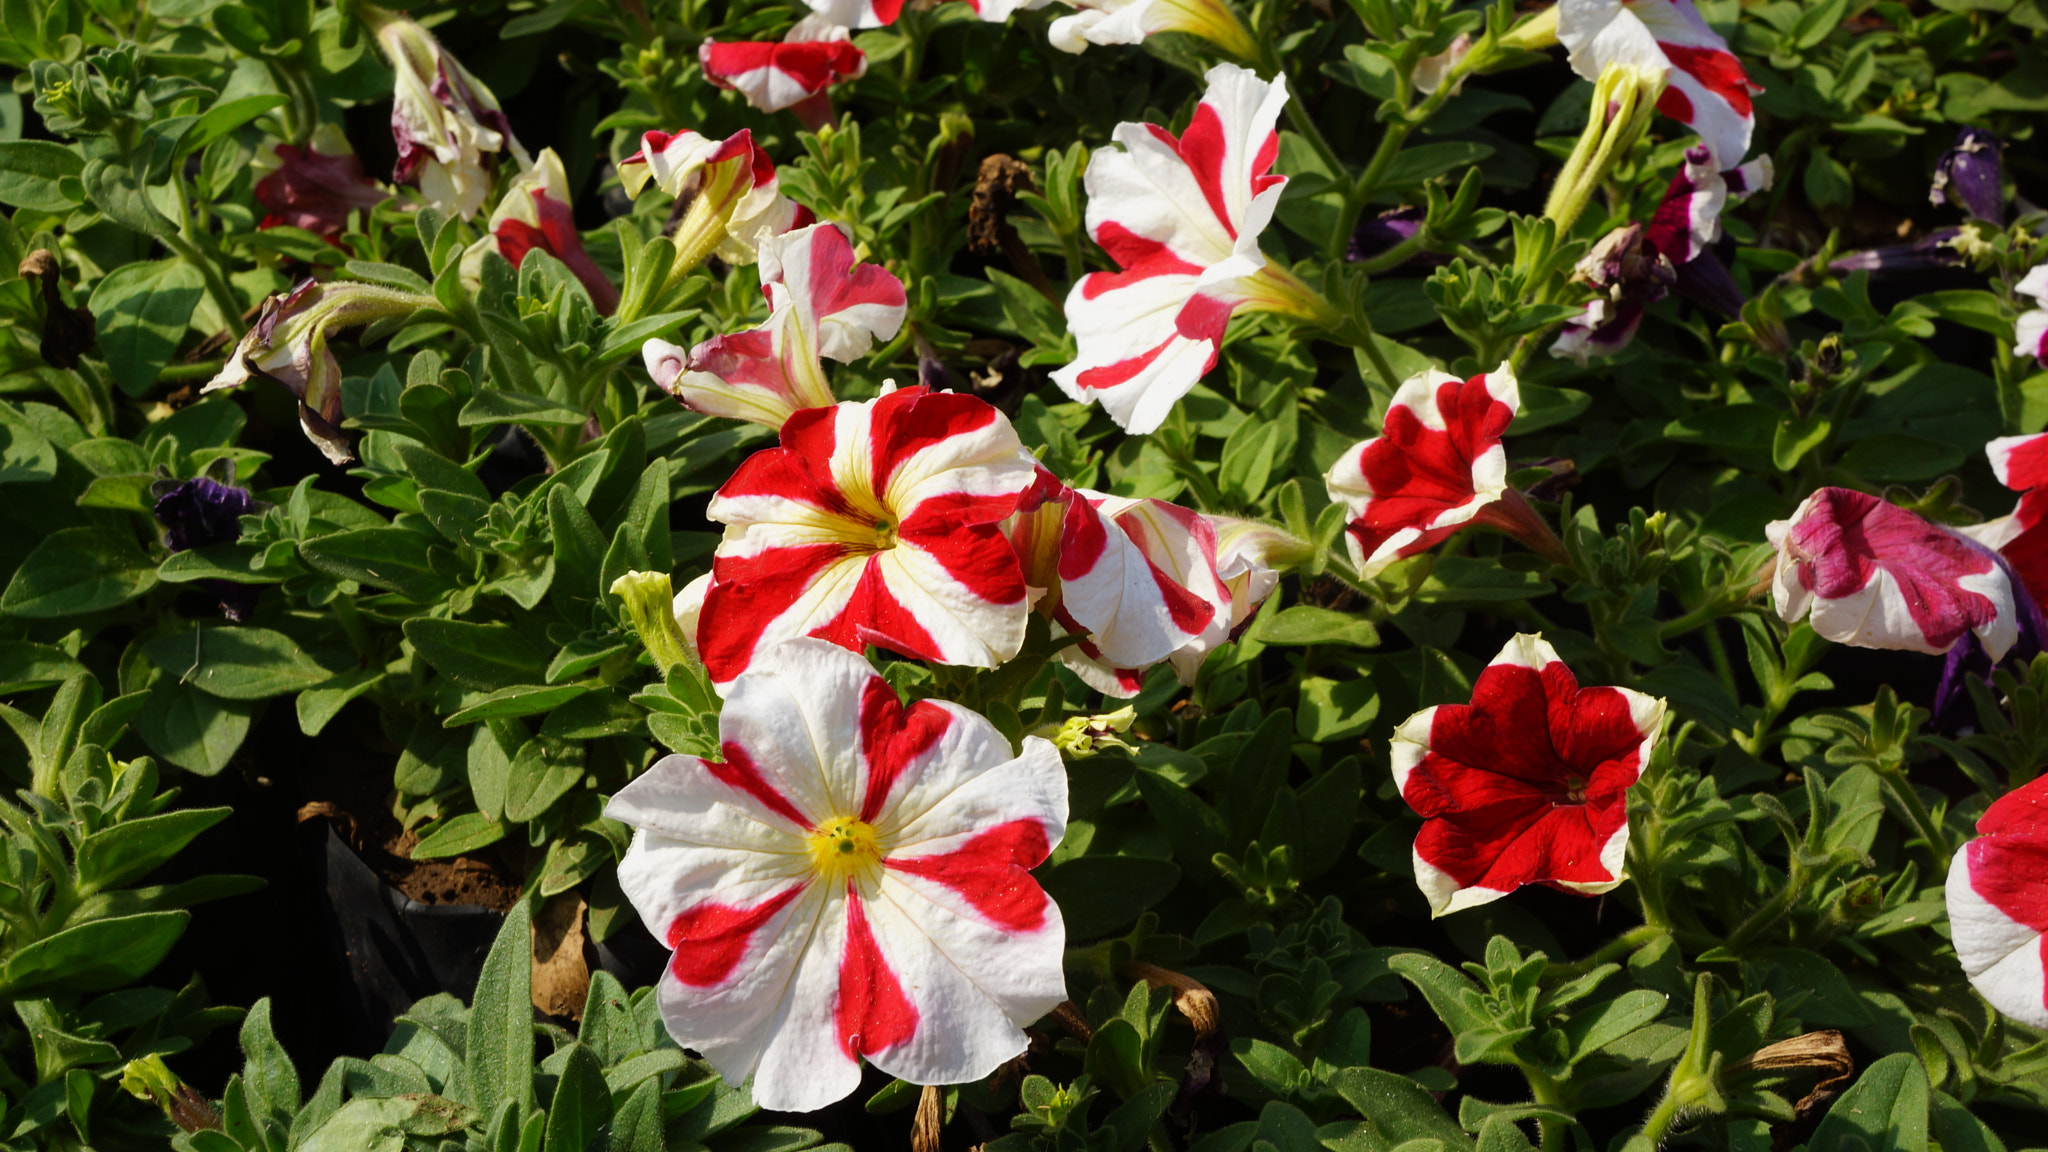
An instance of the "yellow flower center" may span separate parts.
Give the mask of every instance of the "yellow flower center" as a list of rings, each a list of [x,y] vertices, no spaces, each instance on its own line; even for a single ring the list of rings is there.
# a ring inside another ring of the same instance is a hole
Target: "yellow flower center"
[[[877,519],[874,525],[875,538],[872,546],[875,551],[889,550],[897,544],[897,522],[893,519],[884,517]]]
[[[835,818],[820,823],[809,837],[808,852],[813,869],[824,880],[835,884],[850,878],[865,880],[879,865],[883,854],[872,826],[855,818]]]

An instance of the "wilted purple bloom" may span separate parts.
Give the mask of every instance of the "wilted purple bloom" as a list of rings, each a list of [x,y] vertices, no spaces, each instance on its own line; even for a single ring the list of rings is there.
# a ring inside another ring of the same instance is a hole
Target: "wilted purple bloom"
[[[202,476],[180,482],[163,480],[153,486],[153,515],[165,529],[162,540],[173,553],[238,540],[241,534],[240,517],[254,513],[259,505],[249,491]],[[237,623],[247,618],[255,603],[255,587],[211,578],[201,583],[218,597],[222,613]]]
[[[370,25],[395,76],[391,124],[398,155],[393,175],[394,183],[416,186],[427,203],[442,213],[470,219],[482,208],[499,155],[510,154],[524,170],[532,161],[514,135],[494,95],[417,22],[368,3],[357,5],[358,14]]]
[[[199,477],[179,482],[161,482],[153,508],[154,516],[164,527],[163,545],[175,552],[238,540],[241,533],[239,518],[255,511],[256,502],[249,491],[204,477]]]
[[[1587,304],[1581,314],[1566,322],[1550,349],[1551,355],[1571,358],[1583,366],[1588,356],[1612,356],[1627,346],[1640,324],[1645,308],[1665,297],[1678,279],[1673,263],[1647,243],[1645,227],[1632,223],[1602,238],[1575,267],[1575,278],[1602,293]]]
[[[1374,218],[1360,220],[1347,246],[1346,259],[1353,262],[1369,259],[1387,251],[1411,239],[1420,232],[1427,216],[1424,208],[1410,206],[1389,211]]]
[[[1930,190],[1930,201],[1937,206],[1953,202],[1973,218],[2002,223],[2005,217],[2001,183],[2001,141],[1992,133],[1973,127],[1964,127],[1958,133],[1953,145],[1938,161]]]
[[[1934,230],[1911,244],[1891,245],[1848,253],[1829,263],[1829,271],[1838,276],[1860,271],[1882,274],[1925,271],[1962,265],[1963,258],[1953,245],[1962,230],[1953,227]]]
[[[1728,269],[1713,251],[1708,250],[1677,268],[1675,287],[1680,295],[1727,318],[1739,318],[1745,298]]]

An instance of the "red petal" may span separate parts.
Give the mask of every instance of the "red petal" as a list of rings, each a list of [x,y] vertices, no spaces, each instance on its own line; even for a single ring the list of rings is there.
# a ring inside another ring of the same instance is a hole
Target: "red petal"
[[[1011,821],[979,833],[953,852],[905,859],[893,858],[883,862],[888,868],[925,878],[955,891],[993,924],[1013,932],[1035,931],[1045,923],[1046,896],[1027,870],[1046,860],[1050,850],[1044,827],[1036,820],[1024,819]]]
[[[875,1054],[909,1041],[915,1034],[920,1019],[875,941],[857,891],[850,884],[847,896],[847,936],[835,1016],[842,1051],[849,1057]]]
[[[668,969],[680,983],[694,987],[716,986],[726,980],[743,956],[754,934],[801,893],[804,886],[796,884],[747,909],[713,902],[699,905],[679,914],[669,926],[665,937],[673,953]]]

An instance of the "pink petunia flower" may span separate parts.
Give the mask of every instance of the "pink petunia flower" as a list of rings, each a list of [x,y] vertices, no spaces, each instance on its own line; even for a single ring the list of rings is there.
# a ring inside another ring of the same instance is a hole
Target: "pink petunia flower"
[[[2048,433],[1994,439],[1985,446],[1993,472],[2000,483],[2022,495],[2012,513],[1984,523],[1958,529],[1973,540],[2000,553],[2036,603],[2048,602],[2048,519]]]
[[[754,1104],[781,1111],[813,1111],[849,1095],[861,1081],[861,1059],[914,1084],[951,1084],[977,1081],[1026,1049],[1023,1028],[1066,999],[1062,962],[1066,934],[1060,910],[1028,874],[1063,839],[1069,803],[1060,754],[1043,738],[1025,737],[1019,755],[990,721],[956,704],[928,699],[909,706],[857,655],[818,641],[793,641],[731,687],[720,716],[721,763],[670,755],[617,793],[605,814],[636,828],[618,879],[644,923],[673,949],[656,992],[664,1022],[677,1043],[699,1051],[731,1085],[750,1080]]]
[[[534,164],[512,180],[489,219],[486,235],[464,254],[464,278],[473,280],[484,251],[497,251],[517,269],[530,251],[538,249],[560,260],[586,289],[599,313],[609,316],[617,307],[620,294],[586,252],[574,221],[565,169],[552,148],[541,151]]]
[[[720,141],[686,130],[674,134],[652,130],[643,134],[641,148],[618,163],[618,175],[628,197],[637,197],[650,182],[673,198],[691,197],[689,207],[670,236],[678,249],[678,266],[694,267],[713,254],[734,265],[754,263],[761,240],[813,223],[812,214],[781,195],[773,161],[753,143],[749,129]]]
[[[323,122],[313,133],[304,147],[283,143],[259,150],[251,166],[257,174],[252,191],[255,200],[267,211],[258,227],[291,226],[326,237],[338,236],[347,226],[351,212],[369,210],[392,195],[365,176],[360,162],[338,125]]]
[[[1993,662],[2003,656],[2017,638],[2014,594],[2004,568],[1989,548],[1872,495],[1839,488],[1822,488],[1807,498],[1790,519],[1770,523],[1765,534],[1778,553],[1773,591],[1778,613],[1788,623],[1807,617],[1816,634],[1852,646],[1943,654],[1967,633],[1975,633]]]
[[[781,445],[748,458],[712,499],[706,514],[728,527],[716,555],[696,637],[711,680],[723,686],[754,665],[763,649],[781,640],[810,635],[856,650],[870,644],[940,663],[993,667],[1014,656],[1022,645],[1029,606],[1018,559],[999,529],[1033,479],[1035,465],[1002,413],[974,397],[906,388],[866,401],[797,411],[781,427]]]
[[[866,54],[850,42],[848,29],[816,13],[798,22],[781,42],[719,42],[708,38],[700,45],[699,60],[705,74],[715,86],[741,91],[751,106],[769,113],[791,108],[806,127],[814,131],[831,121],[830,85],[861,77],[866,72]]]
[[[1287,97],[1283,78],[1268,84],[1246,69],[1223,63],[1209,70],[1207,90],[1185,134],[1178,138],[1154,125],[1122,123],[1113,134],[1122,149],[1096,151],[1085,175],[1089,232],[1124,271],[1088,274],[1076,282],[1065,303],[1066,318],[1079,344],[1076,360],[1052,374],[1062,389],[1078,403],[1102,403],[1117,423],[1131,433],[1148,433],[1215,363],[1227,323],[1238,310],[1282,311],[1312,317],[1327,306],[1287,271],[1268,263],[1257,242],[1280,199],[1287,178],[1269,173],[1278,149],[1276,123]]]
[[[1407,804],[1426,819],[1412,849],[1417,882],[1437,916],[1490,902],[1526,884],[1537,883],[1589,895],[1610,891],[1621,883],[1628,835],[1626,793],[1639,776],[1662,729],[1665,701],[1621,687],[1580,688],[1574,674],[1539,635],[1515,636],[1476,679],[1470,705],[1439,705],[1417,712],[1395,730],[1388,749],[1395,782]]]
[[[798,409],[833,405],[835,398],[823,372],[823,357],[846,363],[867,354],[876,340],[892,340],[901,328],[908,306],[902,281],[877,264],[857,264],[847,235],[834,224],[819,224],[763,240],[759,250],[763,290],[772,311],[767,321],[754,329],[710,339],[688,350],[657,338],[643,344],[643,358],[656,383],[694,411],[779,427]]]
[[[1554,535],[1518,492],[1507,486],[1507,462],[1501,437],[1514,418],[1519,404],[1518,381],[1505,363],[1495,370],[1464,381],[1434,368],[1407,380],[1393,397],[1380,436],[1349,449],[1335,463],[1325,480],[1332,500],[1346,503],[1350,516],[1347,538],[1352,561],[1361,576],[1372,577],[1398,560],[1429,550],[1469,524],[1486,524],[1507,533],[1555,561],[1563,557]]]
[[[1572,68],[1584,79],[1597,79],[1608,64],[1623,63],[1665,72],[1669,83],[1658,103],[1658,111],[1698,132],[1710,150],[1717,170],[1727,170],[1740,162],[1747,151],[1754,123],[1752,96],[1762,91],[1748,76],[1723,39],[1709,28],[1690,0],[1559,0],[1557,38],[1567,48]]]
[[[366,3],[356,9],[373,30],[381,50],[396,74],[391,124],[398,155],[392,181],[418,188],[426,203],[445,214],[471,220],[482,207],[501,156],[510,155],[523,170],[531,164],[494,95],[417,22]]]
[[[2048,869],[2048,776],[2017,788],[1994,802],[1976,823],[1978,837],[1961,846],[1950,863],[1946,884],[1946,903],[1953,943],[1961,966],[1972,984],[1997,1011],[2036,1028],[2048,1027],[2048,981],[2044,981],[2044,930],[2048,930],[2048,886],[2040,881]]]

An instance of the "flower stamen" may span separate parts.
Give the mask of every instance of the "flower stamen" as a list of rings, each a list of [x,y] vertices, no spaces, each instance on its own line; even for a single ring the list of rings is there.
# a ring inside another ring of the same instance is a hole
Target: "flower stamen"
[[[883,854],[873,826],[850,816],[824,820],[811,833],[807,847],[812,867],[821,879],[835,884],[849,879],[866,880],[879,867]]]

